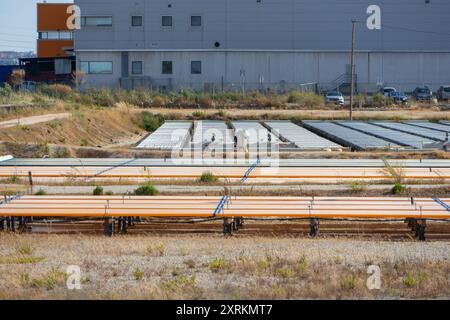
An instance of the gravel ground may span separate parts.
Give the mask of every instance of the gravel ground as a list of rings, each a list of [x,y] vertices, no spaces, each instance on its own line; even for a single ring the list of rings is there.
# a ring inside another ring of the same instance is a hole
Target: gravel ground
[[[276,299],[295,298],[450,298],[450,242],[404,242],[366,241],[337,239],[243,238],[225,239],[220,236],[175,236],[167,237],[145,236],[133,236],[106,238],[101,236],[63,235],[18,235],[0,234],[0,298],[39,299],[105,299],[109,298],[178,299],[206,298],[221,299],[272,298]],[[78,265],[81,269],[81,290],[70,291],[66,287],[66,277],[64,273],[68,265]],[[368,290],[365,284],[367,277],[367,267],[374,264],[380,266],[382,283],[381,290]]]

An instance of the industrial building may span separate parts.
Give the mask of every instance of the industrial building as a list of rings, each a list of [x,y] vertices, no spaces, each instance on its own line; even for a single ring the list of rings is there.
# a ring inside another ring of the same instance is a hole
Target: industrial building
[[[86,86],[135,87],[191,88],[201,90],[271,89],[280,91],[298,88],[302,84],[315,84],[320,91],[349,84],[352,20],[356,20],[356,84],[359,92],[373,92],[383,85],[394,86],[401,90],[412,91],[417,85],[428,85],[432,89],[450,81],[450,2],[446,0],[394,0],[390,1],[360,0],[335,1],[331,0],[160,0],[74,0],[81,10],[81,29],[75,32],[75,45],[78,67],[86,72]]]

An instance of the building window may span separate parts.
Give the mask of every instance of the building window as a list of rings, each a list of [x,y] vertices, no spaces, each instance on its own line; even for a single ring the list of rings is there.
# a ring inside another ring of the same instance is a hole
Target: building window
[[[131,19],[131,23],[133,27],[139,27],[143,26],[143,16],[132,16]]]
[[[39,39],[42,40],[72,40],[73,38],[73,32],[67,31],[59,31],[61,32],[55,31],[51,31],[49,32],[39,32]]]
[[[191,61],[191,74],[201,74],[202,72],[202,66],[201,61]]]
[[[111,62],[93,62],[89,61],[91,62],[82,62],[80,63],[81,69],[84,73],[89,74],[112,74],[113,72],[113,63]]]
[[[87,16],[85,17],[81,17],[81,25],[87,27],[108,27],[112,26],[112,16]]]
[[[142,61],[133,61],[132,64],[132,74],[135,75],[141,75],[143,72],[143,65]]]
[[[163,61],[162,64],[162,74],[172,74],[173,72],[172,61]]]
[[[172,27],[173,25],[173,20],[172,16],[162,16],[162,27]]]
[[[191,27],[201,27],[202,25],[202,17],[200,16],[191,16]]]

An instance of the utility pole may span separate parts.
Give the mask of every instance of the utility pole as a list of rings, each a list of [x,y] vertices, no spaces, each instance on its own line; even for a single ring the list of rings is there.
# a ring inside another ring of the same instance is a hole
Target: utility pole
[[[350,87],[350,120],[353,120],[353,105],[354,95],[355,69],[355,52],[356,32],[356,20],[352,20],[352,40],[351,59],[351,63],[350,70],[351,74]]]

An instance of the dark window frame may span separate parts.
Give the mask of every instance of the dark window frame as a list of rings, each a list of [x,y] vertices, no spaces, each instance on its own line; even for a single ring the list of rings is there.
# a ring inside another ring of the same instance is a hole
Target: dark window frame
[[[132,15],[131,18],[131,26],[136,28],[143,27],[144,22],[143,19],[144,21],[143,15]],[[140,18],[140,24],[134,24],[135,22],[134,18]]]
[[[191,28],[202,28],[203,26],[203,19],[202,15],[191,15],[190,18],[190,24]],[[193,23],[193,19],[196,18],[200,18],[200,24],[198,25],[194,25]]]
[[[137,60],[136,61],[132,61],[131,64],[131,71],[132,75],[142,75],[143,73],[143,61]],[[134,66],[136,65],[139,64],[140,66],[140,72],[135,72]]]
[[[173,16],[171,15],[162,15],[161,18],[161,27],[164,28],[172,28],[174,23],[173,22]],[[164,25],[164,19],[166,18],[170,18],[170,25]]]
[[[198,60],[194,60],[192,61],[191,62],[191,74],[195,75],[202,74],[202,61]],[[197,64],[197,67],[195,67],[195,64]]]
[[[162,66],[162,72],[160,73],[165,74],[173,74],[173,61],[169,60],[164,60],[166,61],[162,61],[161,68]],[[170,66],[170,70],[166,69],[165,70],[165,65],[167,68],[169,64]]]
[[[87,64],[87,70],[86,74],[102,75],[113,74],[114,72],[114,66],[112,61],[80,61],[80,64],[81,69],[83,69],[81,66],[83,64]],[[91,64],[93,63],[107,63],[111,65],[111,71],[107,72],[92,72],[91,69]]]
[[[111,15],[94,15],[90,16],[82,16],[81,19],[81,26],[90,28],[91,27],[112,27],[113,25],[113,16]],[[86,20],[88,19],[92,19],[94,18],[98,18],[102,19],[106,18],[111,20],[111,23],[107,24],[95,24],[97,25],[90,24],[86,24]]]

